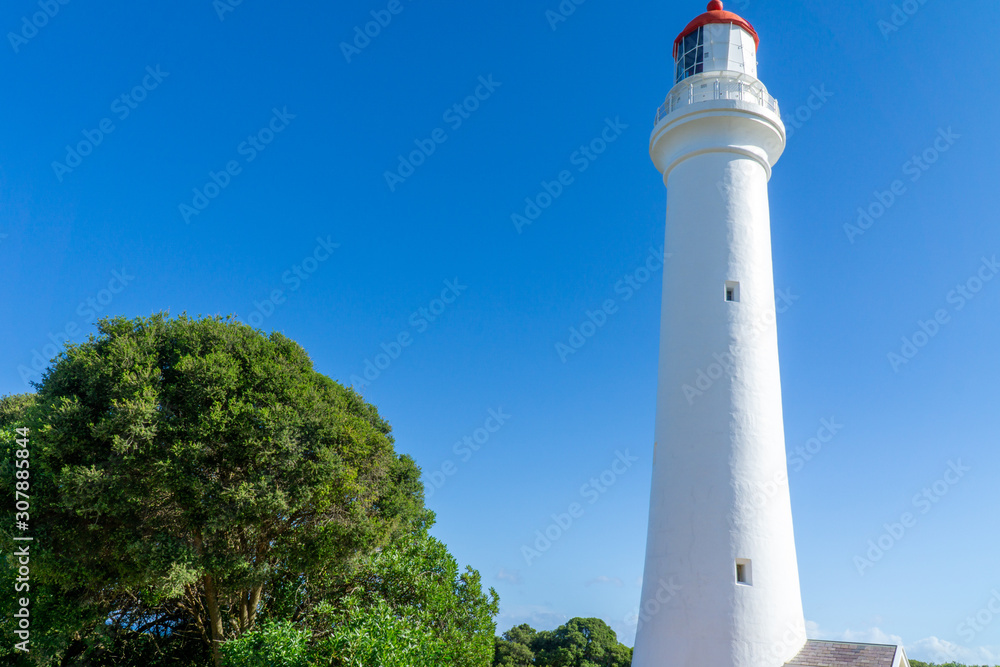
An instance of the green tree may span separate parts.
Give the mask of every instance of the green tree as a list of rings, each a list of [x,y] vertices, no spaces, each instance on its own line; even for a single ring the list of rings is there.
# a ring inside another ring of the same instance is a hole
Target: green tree
[[[423,532],[403,539],[369,559],[347,582],[350,591],[331,612],[326,624],[331,630],[327,644],[335,667],[363,667],[370,665],[409,667],[484,667],[491,664],[495,631],[494,617],[498,612],[498,597],[493,589],[483,592],[479,573],[468,567],[464,573],[441,542]]]
[[[310,647],[311,633],[307,630],[299,629],[289,621],[268,620],[257,628],[239,637],[226,642],[221,647],[222,662],[228,667],[308,667],[315,664],[310,658]]]
[[[498,611],[498,599],[493,589],[483,593],[478,572],[469,568],[463,573],[442,543],[423,532],[402,539],[360,563],[350,575],[331,588],[347,591],[311,606],[312,613],[297,621],[267,619],[260,628],[222,645],[223,662],[229,667],[296,667],[300,664],[330,665],[334,667],[441,667],[484,667],[491,662],[495,625],[492,618]],[[273,608],[274,618],[296,617],[287,610]]]
[[[303,348],[278,333],[266,337],[247,326],[224,319],[169,318],[159,314],[148,319],[103,319],[89,342],[69,345],[38,385],[37,405],[26,412],[33,434],[33,501],[41,546],[33,574],[75,610],[53,654],[106,652],[120,637],[132,634],[202,642],[220,665],[219,644],[253,630],[260,609],[285,603],[289,589],[307,589],[311,603],[321,599],[333,572],[350,572],[358,560],[431,523],[432,515],[424,509],[419,470],[409,457],[395,455],[389,425],[355,392],[316,372]]]
[[[36,402],[36,398],[35,394],[28,393],[5,396],[0,399],[0,429],[12,429],[25,424],[28,410],[34,406]]]
[[[616,633],[599,618],[573,618],[567,623],[552,631],[535,632],[530,626],[524,625],[517,626],[496,641],[494,665],[509,665],[513,666],[530,665],[550,667],[629,667],[632,659],[632,649],[618,642]]]
[[[537,632],[527,624],[522,624],[512,628],[495,641],[495,648],[494,665],[501,667],[530,667],[535,665],[535,654],[531,648],[537,636]]]

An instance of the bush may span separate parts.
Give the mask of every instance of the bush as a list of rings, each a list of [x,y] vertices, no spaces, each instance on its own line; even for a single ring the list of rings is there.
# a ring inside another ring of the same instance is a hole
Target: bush
[[[309,655],[309,642],[312,636],[310,631],[297,629],[290,621],[268,621],[261,627],[223,644],[220,651],[223,662],[227,667],[308,667],[314,664]]]

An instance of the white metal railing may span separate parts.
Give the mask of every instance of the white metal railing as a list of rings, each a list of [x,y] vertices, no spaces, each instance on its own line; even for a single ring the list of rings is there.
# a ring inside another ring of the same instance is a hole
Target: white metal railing
[[[724,72],[716,74],[697,75],[686,80],[686,84],[679,87],[670,94],[663,105],[657,111],[653,125],[659,124],[662,119],[680,108],[694,103],[717,100],[733,100],[758,104],[780,116],[778,101],[769,94],[761,83],[755,79],[744,79]]]

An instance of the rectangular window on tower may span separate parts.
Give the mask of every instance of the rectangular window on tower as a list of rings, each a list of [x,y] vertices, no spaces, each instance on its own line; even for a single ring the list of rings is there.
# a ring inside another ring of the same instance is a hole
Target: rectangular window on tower
[[[752,585],[752,572],[751,561],[748,559],[736,559],[736,583],[749,586]]]
[[[740,286],[739,282],[731,281],[726,281],[725,286],[725,300],[728,302],[740,302]]]

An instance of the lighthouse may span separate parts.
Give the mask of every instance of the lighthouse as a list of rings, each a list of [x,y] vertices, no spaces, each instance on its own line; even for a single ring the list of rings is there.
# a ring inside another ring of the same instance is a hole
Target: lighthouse
[[[786,135],[777,103],[757,76],[758,35],[750,23],[715,0],[673,41],[673,85],[656,114],[649,152],[667,187],[666,250],[672,255],[664,270],[653,469],[643,589],[632,667],[780,667],[794,658],[806,645],[785,455],[771,249],[768,182],[785,146]]]
[[[691,21],[673,43],[673,85],[656,114],[649,152],[667,187],[665,246],[671,257],[664,268],[655,435],[646,558],[632,667],[910,667],[902,646],[807,640],[800,592],[785,455],[771,248],[768,182],[785,146],[786,135],[777,103],[757,76],[758,35],[750,23],[714,0],[703,14]]]

